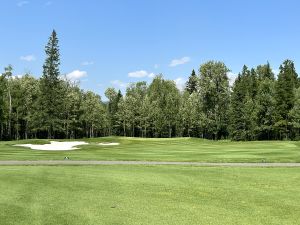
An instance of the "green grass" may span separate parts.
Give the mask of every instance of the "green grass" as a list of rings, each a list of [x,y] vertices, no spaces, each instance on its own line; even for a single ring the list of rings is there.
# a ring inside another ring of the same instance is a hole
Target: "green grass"
[[[174,166],[74,166],[58,166],[1,166],[0,171],[0,225],[55,225],[59,224],[68,225],[128,225],[138,225],[143,224],[152,225],[192,225],[197,224],[212,225],[300,225],[300,219],[300,168],[209,168]]]
[[[212,141],[199,139],[185,138],[163,139],[124,138],[116,137],[111,137],[107,138],[83,139],[91,144],[86,146],[81,146],[81,149],[72,151],[43,151],[33,150],[26,148],[12,146],[16,144],[27,143],[47,143],[47,140],[34,140],[6,142],[0,142],[0,160],[60,160],[67,156],[74,160],[136,160],[159,161],[180,161],[203,162],[260,162],[264,161],[269,162],[300,162],[300,142],[282,141],[243,142],[219,141]],[[107,141],[116,142],[120,142],[120,146],[100,146],[96,143]]]

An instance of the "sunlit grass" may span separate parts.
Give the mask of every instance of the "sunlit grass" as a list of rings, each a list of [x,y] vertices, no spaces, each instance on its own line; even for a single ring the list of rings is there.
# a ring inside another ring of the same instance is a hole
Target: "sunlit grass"
[[[50,143],[46,140],[33,140],[6,142],[0,142],[0,160],[59,160],[67,156],[72,160],[133,160],[156,161],[180,161],[203,162],[300,162],[300,143],[288,141],[236,142],[226,141],[212,141],[200,139],[188,138],[158,139],[133,138],[115,137],[105,137],[107,138],[83,139],[90,145],[80,146],[80,149],[72,151],[45,151],[33,150],[21,147],[16,147],[13,145],[28,143],[37,144]],[[117,142],[121,144],[117,146],[98,146],[102,142]]]

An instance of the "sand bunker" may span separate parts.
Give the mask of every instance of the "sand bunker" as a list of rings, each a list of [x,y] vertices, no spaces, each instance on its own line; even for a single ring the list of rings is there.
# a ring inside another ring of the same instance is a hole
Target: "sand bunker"
[[[100,143],[97,145],[106,146],[113,146],[120,145],[120,143],[115,143],[112,142],[108,143]]]
[[[36,145],[30,144],[26,144],[14,145],[17,146],[22,147],[26,147],[30,148],[34,150],[38,150],[53,151],[63,151],[79,149],[73,146],[83,145],[87,145],[88,143],[80,141],[78,142],[63,142],[51,141],[50,144]]]

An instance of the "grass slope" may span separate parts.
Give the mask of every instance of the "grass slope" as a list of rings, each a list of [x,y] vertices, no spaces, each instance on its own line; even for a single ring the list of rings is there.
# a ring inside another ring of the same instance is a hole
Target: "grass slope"
[[[106,138],[84,139],[91,144],[86,146],[81,146],[81,149],[72,151],[43,151],[33,150],[21,147],[14,147],[15,144],[32,143],[49,143],[45,140],[34,140],[6,142],[0,142],[0,160],[60,160],[67,156],[74,160],[134,160],[157,161],[180,161],[203,162],[260,162],[264,161],[269,162],[300,162],[300,142],[278,141],[248,142],[213,141],[198,139],[187,138],[159,139],[125,138],[115,137]],[[107,142],[117,142],[122,143],[118,146],[100,146],[96,143]]]
[[[299,190],[300,182],[300,168],[205,168],[173,166],[105,166],[61,167],[27,166],[7,166],[0,168],[0,220],[2,225],[54,225],[59,224],[84,225],[121,225],[125,224],[136,225],[144,224],[151,225],[169,224],[174,225],[208,224],[219,225],[251,225],[255,224],[266,225],[300,225],[300,194]]]

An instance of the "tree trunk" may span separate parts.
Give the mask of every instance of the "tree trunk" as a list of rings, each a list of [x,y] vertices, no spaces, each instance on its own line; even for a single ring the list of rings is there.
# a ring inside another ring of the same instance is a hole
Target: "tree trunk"
[[[134,122],[132,125],[132,137],[134,137]]]
[[[10,140],[11,137],[11,122],[12,106],[12,100],[11,96],[10,85],[8,85],[8,89],[9,105],[9,113],[8,128],[8,134]]]
[[[25,125],[25,139],[28,139],[28,120],[26,120]]]
[[[16,139],[19,140],[19,118],[18,109],[16,113],[17,115],[17,117],[16,122],[17,120],[16,127]]]
[[[124,137],[126,136],[126,121],[124,119],[123,125],[123,129]]]
[[[3,138],[3,124],[1,123],[0,137],[0,140],[4,139]]]

